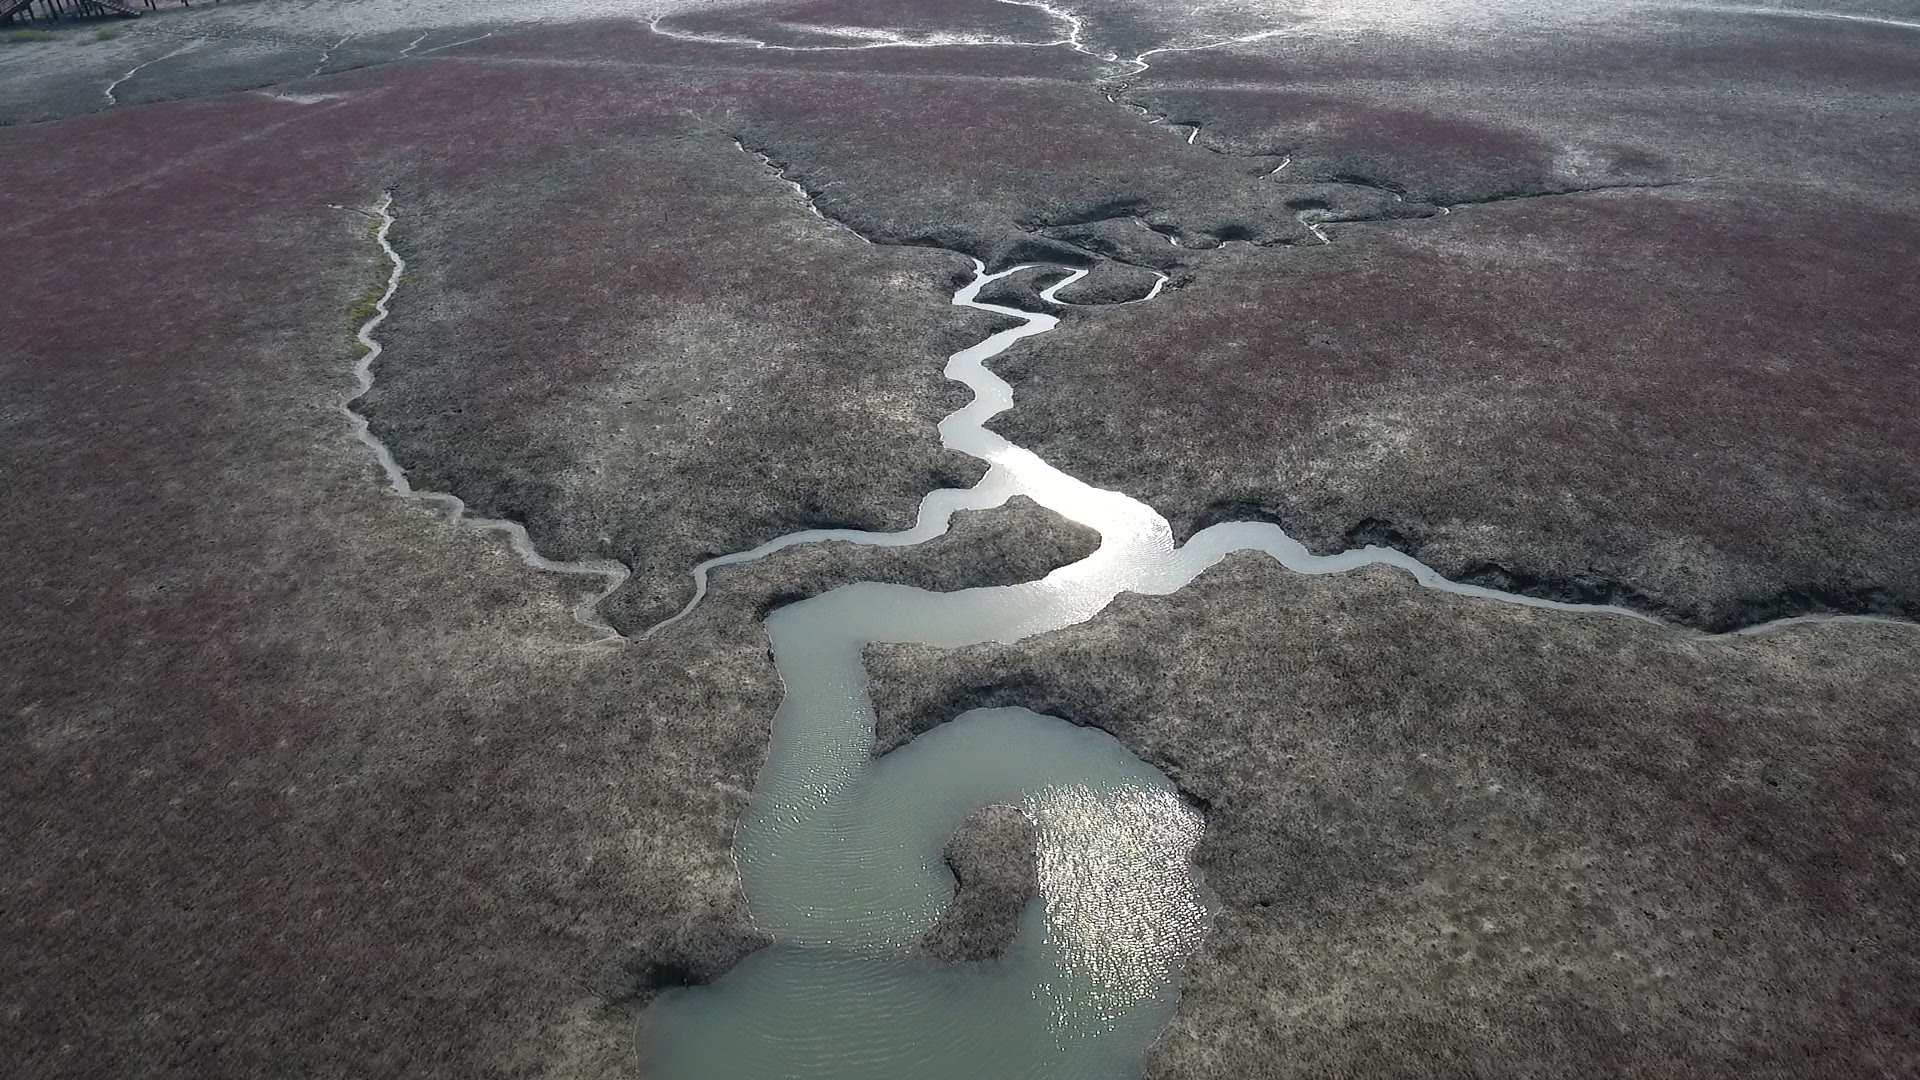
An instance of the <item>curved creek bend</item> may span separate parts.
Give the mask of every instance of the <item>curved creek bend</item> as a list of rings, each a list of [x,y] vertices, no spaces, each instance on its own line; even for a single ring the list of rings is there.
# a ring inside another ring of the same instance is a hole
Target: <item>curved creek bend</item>
[[[1523,604],[1643,616],[1625,609],[1557,603],[1451,583],[1402,552],[1372,547],[1317,557],[1272,524],[1218,524],[1176,547],[1168,521],[1136,498],[1088,486],[984,427],[1012,404],[1012,390],[984,362],[1059,323],[1057,317],[980,302],[983,286],[1016,273],[1066,274],[1039,294],[1049,303],[1087,271],[1030,265],[990,274],[976,260],[974,278],[954,294],[953,304],[1020,320],[949,358],[944,374],[972,388],[974,399],[940,423],[942,444],[988,462],[989,472],[974,488],[930,493],[912,530],[887,535],[827,529],[798,533],[697,568],[695,600],[669,626],[697,605],[713,567],[755,559],[792,544],[835,539],[904,546],[941,534],[955,510],[995,507],[1017,493],[1100,533],[1098,551],[1035,582],[946,593],[863,581],[777,610],[765,622],[786,695],[772,722],[770,751],[735,842],[739,868],[755,920],[776,942],[715,983],[663,1000],[652,1009],[650,1072],[677,1080],[777,1077],[890,1078],[1102,1078],[1138,1075],[1141,1057],[1171,1017],[1185,963],[1203,938],[1211,910],[1190,858],[1204,824],[1169,781],[1102,732],[1018,708],[969,711],[878,760],[861,652],[868,643],[915,643],[946,647],[1018,640],[1085,621],[1123,592],[1169,594],[1233,551],[1258,548],[1301,573],[1338,573],[1377,563],[1401,567],[1427,586]],[[914,950],[955,894],[942,849],[969,812],[992,803],[1021,806],[1036,825],[1038,892],[1007,955],[992,964],[946,965]]]
[[[1336,574],[1378,564],[1402,569],[1425,587],[1498,602],[1659,622],[1631,608],[1555,601],[1453,582],[1402,551],[1372,546],[1317,556],[1271,523],[1215,524],[1176,546],[1169,523],[1144,502],[1079,481],[984,426],[1013,403],[1012,389],[985,362],[1058,324],[1058,317],[978,301],[983,286],[1017,274],[1063,275],[1038,293],[1049,304],[1088,271],[1061,266],[1022,266],[991,274],[976,260],[973,275],[951,302],[1018,322],[949,357],[944,374],[972,389],[974,399],[939,423],[941,443],[990,465],[975,487],[929,492],[912,529],[895,533],[811,529],[699,565],[693,601],[646,636],[668,629],[700,604],[713,568],[757,559],[789,545],[834,540],[903,547],[944,534],[955,511],[996,507],[1018,494],[1098,532],[1094,554],[1027,583],[940,593],[894,584],[858,582],[776,610],[764,621],[785,695],[773,719],[767,760],[735,839],[738,868],[755,923],[775,941],[714,983],[661,998],[648,1013],[647,1075],[669,1080],[1035,1078],[1120,1078],[1138,1075],[1143,1054],[1171,1019],[1185,965],[1206,934],[1211,903],[1190,859],[1204,824],[1172,783],[1105,733],[1019,708],[970,711],[879,758],[862,654],[868,643],[914,643],[942,647],[1012,642],[1089,620],[1121,593],[1171,594],[1232,552],[1258,549],[1299,574]],[[1020,806],[1035,824],[1038,891],[1005,955],[993,963],[945,964],[916,948],[950,903],[956,887],[942,850],[969,813],[988,804]],[[380,348],[372,333],[386,317],[405,264],[387,238],[394,220],[389,197],[367,214],[390,271],[385,290],[357,335],[365,350],[343,408],[398,494],[439,507],[478,529],[501,532],[529,566],[601,582],[576,610],[577,618],[624,645],[594,610],[628,576],[624,564],[546,559],[517,523],[471,516],[454,495],[416,490],[352,404],[370,388]],[[1783,619],[1738,631],[1747,634],[1792,623],[1872,617],[1814,615]]]

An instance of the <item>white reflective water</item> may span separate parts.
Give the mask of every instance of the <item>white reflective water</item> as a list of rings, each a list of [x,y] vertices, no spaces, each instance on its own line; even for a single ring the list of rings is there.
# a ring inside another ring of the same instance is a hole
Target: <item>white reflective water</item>
[[[777,942],[716,983],[664,1000],[652,1013],[651,1073],[677,1080],[747,1080],[777,1077],[1119,1077],[1137,1074],[1141,1056],[1170,1018],[1184,965],[1203,936],[1210,912],[1190,862],[1202,825],[1168,780],[1103,733],[1019,709],[972,711],[877,760],[872,757],[875,718],[860,657],[866,643],[885,642],[947,646],[1014,641],[1088,620],[1122,592],[1171,593],[1234,550],[1257,547],[1302,573],[1337,573],[1376,563],[1401,567],[1428,586],[1515,603],[1636,614],[1623,609],[1561,604],[1450,583],[1408,555],[1376,547],[1317,557],[1270,524],[1215,525],[1177,548],[1168,522],[1142,502],[1071,478],[983,425],[1013,403],[1011,389],[984,361],[1058,324],[1057,318],[978,302],[982,286],[1030,267],[989,274],[978,265],[952,302],[1020,320],[949,359],[945,374],[973,388],[975,399],[940,423],[942,444],[985,460],[991,469],[976,488],[928,495],[914,530],[891,535],[828,530],[800,533],[699,568],[700,593],[712,566],[753,559],[784,546],[829,538],[902,545],[940,534],[957,508],[993,506],[1018,493],[1100,534],[1097,552],[1031,583],[939,593],[884,583],[856,583],[776,611],[766,622],[786,694],[772,722],[770,752],[735,844],[754,920]],[[954,883],[942,859],[943,846],[971,809],[1000,802],[1023,806],[1037,824],[1040,892],[1009,955],[995,965],[947,966],[912,952],[951,899]],[[1085,273],[1075,270],[1045,292],[1047,298]]]
[[[854,781],[783,785],[797,797],[756,795],[769,808],[785,799],[786,813],[757,817],[743,833],[759,843],[742,864],[752,866],[754,910],[781,943],[755,956],[717,983],[656,1006],[650,1075],[683,1078],[1115,1077],[1137,1072],[1139,1056],[1171,1015],[1180,966],[1200,940],[1209,914],[1190,867],[1201,824],[1168,782],[1104,734],[1018,709],[969,712],[875,763]],[[995,964],[949,966],[907,948],[933,925],[954,886],[940,856],[943,845],[971,808],[988,803],[1021,804],[1036,822],[1041,900],[1028,908],[1015,946]],[[865,702],[837,694],[841,704],[861,713]]]

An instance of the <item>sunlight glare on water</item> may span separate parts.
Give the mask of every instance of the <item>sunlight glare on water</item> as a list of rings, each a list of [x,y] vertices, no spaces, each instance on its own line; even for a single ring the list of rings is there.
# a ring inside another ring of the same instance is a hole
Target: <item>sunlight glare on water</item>
[[[849,585],[778,610],[765,620],[785,696],[772,722],[769,755],[735,842],[741,876],[754,920],[776,943],[710,986],[667,997],[650,1012],[651,1075],[673,1080],[1030,1078],[1119,1080],[1138,1075],[1142,1056],[1171,1018],[1185,966],[1204,936],[1211,912],[1191,861],[1203,824],[1167,779],[1104,733],[1018,708],[970,711],[875,759],[875,717],[861,656],[869,643],[913,643],[945,648],[1021,639],[1084,622],[1123,592],[1172,593],[1234,550],[1262,550],[1296,573],[1333,574],[1379,564],[1403,570],[1425,587],[1513,604],[1646,618],[1623,608],[1551,601],[1453,582],[1403,552],[1372,546],[1317,556],[1272,523],[1230,522],[1208,527],[1177,548],[1167,521],[1139,500],[1084,484],[983,426],[1012,403],[1011,389],[984,362],[1059,320],[977,301],[981,286],[1027,268],[989,274],[977,262],[975,278],[954,295],[954,304],[1022,320],[950,358],[945,372],[974,390],[974,401],[941,421],[941,442],[991,464],[980,486],[929,494],[914,530],[888,535],[824,529],[793,535],[697,569],[696,605],[710,569],[801,542],[838,538],[894,546],[938,535],[953,510],[994,506],[1017,493],[1101,534],[1094,554],[1030,583],[940,593],[872,581]],[[1007,955],[992,964],[942,965],[914,949],[952,899],[954,883],[941,851],[970,811],[988,804],[1021,805],[1036,824],[1039,890]]]
[[[1174,547],[1167,523],[1139,501],[1074,480],[982,426],[1012,403],[1011,390],[983,362],[1058,320],[975,302],[979,287],[999,277],[979,270],[954,302],[1023,320],[950,358],[946,373],[974,388],[975,399],[940,424],[943,443],[988,461],[992,499],[1019,493],[1101,534],[1098,552],[1037,582],[941,594],[895,585],[859,583],[780,609],[766,621],[786,693],[772,724],[770,752],[735,845],[755,922],[777,941],[713,985],[669,997],[650,1011],[650,1074],[677,1080],[753,1080],[757,1078],[1119,1078],[1137,1074],[1141,1056],[1171,1016],[1181,974],[1210,917],[1190,861],[1203,825],[1166,779],[1105,734],[1021,709],[978,710],[958,717],[877,760],[861,652],[870,641],[954,645],[1019,639],[1086,619],[1169,560]],[[1036,825],[1039,890],[1007,955],[992,964],[943,965],[914,950],[951,900],[955,884],[941,852],[969,812],[993,803],[1023,806]],[[967,505],[964,495],[944,494],[946,505]]]

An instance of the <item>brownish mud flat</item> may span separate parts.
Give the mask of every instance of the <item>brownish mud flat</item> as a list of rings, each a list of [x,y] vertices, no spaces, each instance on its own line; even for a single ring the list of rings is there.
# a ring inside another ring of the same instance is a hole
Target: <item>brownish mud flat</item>
[[[1169,55],[1123,85],[1127,98],[1175,123],[1200,124],[1196,142],[1215,156],[1286,155],[1266,182],[1322,228],[1331,244],[1270,254],[1238,245],[1184,257],[1176,291],[1152,305],[1077,320],[1001,365],[1017,385],[1017,408],[996,426],[1074,475],[1145,498],[1186,534],[1220,519],[1274,519],[1318,551],[1375,542],[1404,548],[1453,577],[1554,598],[1621,602],[1703,628],[1724,629],[1806,611],[1920,613],[1920,416],[1919,317],[1920,209],[1907,178],[1920,130],[1920,78],[1907,29],[1825,20],[1677,12],[1549,37],[1519,29],[1453,35],[1407,28],[1356,41],[1309,31],[1227,49]],[[1392,213],[1352,201],[1356,190],[1390,193]]]
[[[758,770],[778,689],[756,619],[772,605],[848,578],[806,551],[782,555],[778,578],[723,571],[705,610],[644,648],[608,646],[568,616],[573,585],[529,569],[501,545],[392,496],[344,418],[356,314],[385,274],[361,215],[387,189],[423,208],[419,303],[441,298],[425,212],[442,205],[490,207],[504,177],[521,179],[537,227],[544,181],[587,148],[658,122],[665,104],[627,74],[418,65],[343,75],[312,105],[247,93],[0,130],[6,159],[32,175],[5,200],[8,255],[38,273],[13,279],[0,306],[7,490],[1,565],[13,608],[0,637],[5,750],[4,1055],[16,1076],[617,1076],[634,1071],[632,1003],[675,981],[716,976],[754,946],[730,852],[735,819]],[[854,450],[835,489],[852,520],[907,524],[928,478],[905,463],[897,490],[876,482],[875,466],[932,456],[945,334],[983,334],[994,321],[947,306],[957,256],[893,250],[849,258],[885,280],[821,279],[787,341],[847,332],[833,292],[925,312],[860,365],[786,374],[790,407],[906,386],[849,431],[814,428]],[[477,401],[505,422],[537,400],[539,363],[576,364],[599,316],[605,339],[635,310],[709,321],[710,379],[684,366],[652,386],[629,371],[633,398],[661,398],[706,378],[706,409],[764,407],[740,372],[765,332],[738,309],[751,284],[717,256],[699,301],[636,255],[637,270],[539,340],[564,344],[498,367],[495,390],[523,395],[512,407]],[[860,552],[856,574],[949,587],[1041,574],[1087,547],[1049,515],[1018,506],[961,518],[954,538],[914,552]],[[849,246],[753,160],[710,132],[695,152],[749,167],[717,178],[735,224],[773,267],[793,243]],[[671,459],[705,475],[747,474],[776,459],[826,469],[803,430],[768,428],[777,445],[751,445],[722,423]],[[761,477],[766,540],[805,510],[783,477]],[[472,290],[591,290],[509,262]],[[741,497],[683,481],[659,518],[702,520],[699,499]],[[489,357],[449,334],[431,361]],[[690,588],[685,559],[661,569],[663,590]],[[954,545],[995,559],[970,574]],[[498,436],[466,428],[476,458]],[[65,185],[60,206],[24,196]],[[746,338],[715,337],[733,318]]]
[[[1748,637],[1700,638],[1623,619],[1539,611],[1429,592],[1390,571],[1301,579],[1258,555],[1239,555],[1169,598],[1125,597],[1089,623],[1006,648],[869,647],[882,752],[970,708],[1017,705],[1106,730],[1171,778],[1204,809],[1208,830],[1195,859],[1222,906],[1148,1076],[1892,1076],[1920,1063],[1909,1007],[1920,987],[1920,898],[1911,839],[1920,823],[1920,757],[1910,724],[1920,685],[1909,628],[1815,624]]]
[[[638,634],[691,598],[690,567],[806,527],[905,530],[928,490],[970,486],[984,471],[975,460],[940,448],[932,430],[939,417],[965,403],[965,390],[941,377],[939,359],[992,330],[994,318],[956,310],[945,302],[965,261],[951,254],[871,244],[810,214],[802,197],[720,133],[632,141],[566,159],[540,174],[514,174],[452,194],[396,192],[395,243],[410,267],[393,306],[372,391],[358,404],[420,488],[457,492],[480,514],[523,522],[549,558],[618,558],[636,575],[606,609],[616,628]]]
[[[778,693],[748,606],[722,635],[660,643],[645,654],[604,649],[570,619],[559,591],[501,548],[387,495],[335,409],[350,361],[342,321],[373,266],[354,218],[326,217],[295,235],[228,220],[203,235],[232,243],[248,289],[235,306],[274,305],[264,326],[216,309],[209,327],[158,321],[132,342],[92,345],[121,364],[8,360],[5,673],[6,879],[0,886],[6,1057],[12,1076],[493,1076],[630,1073],[631,1023],[594,985],[631,939],[671,944],[706,926],[740,923],[728,852],[737,800],[759,765],[758,738]],[[142,328],[138,311],[121,323],[106,309],[83,323],[96,335]]]
[[[1910,31],[1831,21],[1690,12],[1551,33],[1308,31],[1129,67],[1057,45],[1061,20],[1019,5],[795,3],[663,25],[810,46],[848,41],[844,27],[1015,38],[1029,44],[802,52],[678,40],[635,20],[522,26],[477,5],[421,24],[329,25],[326,4],[228,3],[142,18],[117,39],[0,46],[0,473],[0,754],[0,1058],[17,1077],[633,1077],[637,1008],[664,990],[714,979],[759,946],[730,850],[782,692],[757,621],[774,607],[862,579],[948,590],[1034,579],[1089,552],[1092,538],[1027,502],[958,516],[949,535],[908,551],[812,544],[716,573],[705,605],[664,634],[635,638],[690,597],[695,563],[811,526],[905,529],[928,489],[973,482],[981,464],[939,447],[936,423],[966,399],[941,362],[1006,323],[948,303],[970,261],[1088,266],[1058,329],[998,358],[1018,401],[995,426],[1073,475],[1146,499],[1186,534],[1217,519],[1274,518],[1316,549],[1391,542],[1455,576],[1552,596],[1617,600],[1706,628],[1814,609],[1920,614],[1919,209],[1908,176],[1919,122]],[[1224,905],[1149,1075],[1905,1076],[1917,1071],[1915,644],[1910,628],[1835,623],[1730,639],[1430,595],[1385,572],[1309,581],[1242,557],[1169,599],[1124,598],[1095,622],[1012,648],[874,650],[885,749],[974,705],[1021,704],[1112,731],[1204,807],[1203,871]],[[390,192],[406,261],[362,410],[415,484],[523,525],[548,557],[620,559],[634,574],[601,611],[629,639],[606,639],[570,617],[579,582],[530,569],[502,543],[394,496],[344,414],[360,325],[386,276],[364,212]],[[991,812],[948,848],[962,891],[928,952],[991,963],[1033,886],[1023,817]],[[1267,27],[1230,4],[1173,17],[1120,2],[1082,10],[1090,51],[1201,44]],[[1046,275],[1026,275],[988,297],[1038,310]]]
[[[995,426],[1072,473],[1143,497],[1188,533],[1219,520],[1274,519],[1317,550],[1391,542],[1453,577],[1560,598],[1619,601],[1715,630],[1808,610],[1920,611],[1920,410],[1920,376],[1910,342],[1920,338],[1920,287],[1884,267],[1920,259],[1920,218],[1796,198],[1787,208],[1763,197],[1616,191],[1461,211],[1437,221],[1351,229],[1337,243],[1281,260],[1223,251],[1186,286],[1151,304],[1083,317],[1001,365],[1017,387],[1016,410]]]

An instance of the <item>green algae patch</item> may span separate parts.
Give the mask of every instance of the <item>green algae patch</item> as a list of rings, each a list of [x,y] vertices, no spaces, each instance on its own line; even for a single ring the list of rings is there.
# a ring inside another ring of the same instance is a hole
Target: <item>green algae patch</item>
[[[371,350],[362,339],[361,332],[380,312],[380,305],[387,292],[394,267],[393,258],[382,245],[376,266],[377,270],[361,299],[349,309],[347,336],[356,358],[366,356]],[[380,220],[370,216],[365,231],[368,238],[377,242],[380,230]]]

